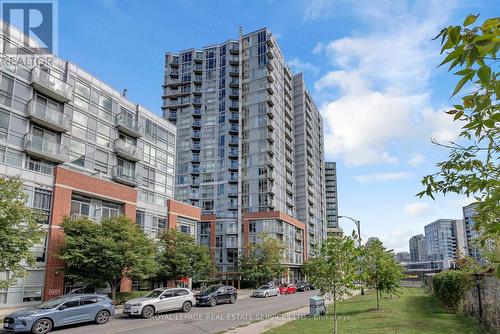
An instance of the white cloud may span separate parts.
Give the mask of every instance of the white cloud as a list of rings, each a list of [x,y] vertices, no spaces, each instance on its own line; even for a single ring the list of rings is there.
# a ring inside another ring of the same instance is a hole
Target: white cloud
[[[412,157],[407,160],[407,163],[412,166],[417,166],[425,162],[426,161],[426,157],[424,155],[420,154],[414,154]]]
[[[415,202],[413,203],[409,203],[405,205],[404,209],[407,214],[413,217],[421,217],[429,213],[431,208],[429,204],[424,202]]]
[[[382,11],[376,6],[369,5],[371,10],[359,5],[356,9],[368,24],[373,24],[374,28],[367,34],[346,37],[332,41],[324,46],[324,51],[334,69],[319,79],[315,84],[316,94],[327,98],[321,103],[321,109],[325,122],[325,147],[327,154],[342,158],[347,165],[362,165],[389,162],[383,155],[391,155],[389,148],[391,144],[421,138],[428,140],[432,137],[448,140],[457,136],[458,132],[450,126],[451,119],[440,110],[435,110],[429,106],[430,91],[428,86],[431,73],[438,61],[439,55],[438,43],[430,40],[446,22],[448,8],[444,8],[440,2],[414,2],[383,7],[389,9]],[[325,2],[319,1],[316,6],[326,6]]]
[[[296,57],[287,62],[294,72],[309,72],[313,74],[313,75],[317,75],[319,72],[319,68],[316,66],[308,62],[303,62],[299,59]]]
[[[312,21],[321,17],[326,17],[330,16],[334,13],[335,1],[331,0],[309,0],[305,9],[304,14],[303,20],[304,22],[308,21]]]
[[[323,42],[318,42],[315,46],[312,51],[313,54],[319,54],[323,51],[325,46]]]
[[[360,175],[353,176],[354,179],[361,183],[377,182],[390,181],[395,181],[405,179],[411,177],[412,175],[411,173],[403,172],[396,172],[392,173],[388,172],[389,173],[376,173]]]

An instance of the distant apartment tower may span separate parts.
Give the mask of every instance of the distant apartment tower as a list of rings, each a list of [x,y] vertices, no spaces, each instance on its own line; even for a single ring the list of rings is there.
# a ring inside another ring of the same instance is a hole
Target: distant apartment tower
[[[410,253],[408,252],[399,252],[395,253],[395,260],[400,263],[405,263],[410,262]]]
[[[337,181],[336,162],[325,162],[325,173],[326,213],[327,228],[338,228],[338,202],[337,185]]]
[[[156,238],[168,228],[178,227],[185,232],[196,235],[196,223],[200,218],[200,209],[173,200],[176,133],[175,126],[143,107],[126,99],[123,94],[74,64],[47,53],[36,53],[38,43],[2,21],[0,25],[0,51],[3,57],[0,72],[0,176],[20,176],[28,199],[27,205],[46,213],[40,224],[45,232],[44,241],[32,248],[37,264],[27,269],[27,276],[19,279],[9,289],[0,289],[0,308],[39,302],[68,292],[87,283],[74,281],[63,274],[64,264],[56,255],[64,241],[61,226],[64,217],[81,216],[97,221],[123,214],[137,223],[150,238]],[[131,291],[134,283],[124,278],[120,287],[121,291]],[[9,271],[0,270],[0,277],[9,278]]]
[[[409,241],[410,260],[413,262],[419,262],[426,261],[427,259],[427,255],[426,244],[424,235],[420,234],[418,235],[412,236]]]
[[[427,252],[429,261],[432,261],[448,259],[457,259],[457,229],[455,220],[451,219],[440,219],[430,224],[429,224],[424,227]]]
[[[474,216],[476,213],[475,209],[477,204],[475,203],[470,204],[470,205],[463,207],[463,217],[465,229],[465,234],[467,249],[467,254],[473,258],[477,261],[481,263],[485,263],[485,259],[482,254],[478,244],[478,239],[480,235],[480,231],[476,230]]]
[[[163,101],[164,117],[177,125],[177,154],[175,199],[201,207],[203,217],[199,227],[199,242],[209,246],[220,272],[234,271],[237,259],[248,242],[255,241],[261,231],[275,236],[287,245],[286,261],[296,276],[306,253],[306,222],[298,219],[296,176],[299,171],[296,167],[295,102],[294,76],[287,65],[274,37],[267,29],[261,29],[233,40],[199,49],[190,49],[175,53],[167,52],[165,58],[165,73]],[[322,187],[320,177],[311,179],[311,189],[316,191]],[[324,202],[313,205],[324,207]],[[323,164],[313,162],[315,167]],[[322,201],[319,196],[315,201]],[[304,188],[301,193],[309,191]]]
[[[325,178],[323,128],[323,120],[310,94],[305,87],[304,79],[302,73],[294,75],[294,79],[295,139],[295,162],[297,217],[299,220],[305,223],[309,255],[314,255],[314,250],[326,237],[327,232],[326,213]]]

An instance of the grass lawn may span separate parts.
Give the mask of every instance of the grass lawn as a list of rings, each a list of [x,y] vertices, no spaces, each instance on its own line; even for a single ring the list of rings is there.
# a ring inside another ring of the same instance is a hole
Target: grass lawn
[[[485,330],[476,325],[470,318],[452,313],[443,308],[435,298],[427,293],[421,288],[402,288],[402,293],[400,297],[389,297],[381,299],[381,310],[376,310],[376,296],[374,290],[369,290],[365,296],[356,296],[341,302],[337,305],[338,319],[338,334],[353,333],[369,334],[373,333],[416,334],[429,333],[444,334],[448,333],[473,334],[485,334]],[[333,319],[329,317],[325,319],[303,319],[289,322],[282,326],[269,330],[265,334],[321,334],[333,332]],[[328,312],[333,312],[331,304]]]

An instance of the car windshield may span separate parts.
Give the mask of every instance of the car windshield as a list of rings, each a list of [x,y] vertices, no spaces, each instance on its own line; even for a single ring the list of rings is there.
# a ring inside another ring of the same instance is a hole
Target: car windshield
[[[57,306],[58,306],[62,303],[67,299],[66,297],[62,298],[63,297],[56,297],[45,302],[38,306],[38,308],[43,309],[51,309]]]
[[[220,286],[213,286],[209,287],[202,292],[204,293],[210,293],[214,292],[220,288]]]
[[[163,292],[163,290],[155,290],[151,291],[148,295],[147,293],[146,297],[151,298],[158,298]]]
[[[269,289],[270,288],[269,285],[262,285],[262,287],[261,285],[259,289],[266,290],[264,289]]]

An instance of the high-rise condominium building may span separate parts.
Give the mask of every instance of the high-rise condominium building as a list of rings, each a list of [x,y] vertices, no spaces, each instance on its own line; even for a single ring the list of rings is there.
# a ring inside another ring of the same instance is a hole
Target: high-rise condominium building
[[[177,125],[176,199],[200,207],[203,215],[199,228],[199,242],[210,246],[215,261],[221,272],[230,272],[234,270],[238,256],[248,242],[255,241],[262,232],[274,235],[287,246],[285,263],[289,264],[291,277],[297,274],[306,252],[309,231],[314,234],[313,242],[319,242],[324,235],[323,230],[315,226],[323,224],[324,202],[321,196],[323,159],[322,154],[322,122],[313,103],[305,89],[301,76],[294,77],[287,65],[274,37],[267,29],[261,29],[236,39],[198,49],[190,49],[175,53],[167,52],[165,58],[165,74],[163,102],[164,117]],[[304,194],[309,191],[314,199],[313,206],[306,203],[299,208],[297,197],[308,199]],[[299,174],[301,182],[310,182],[310,187],[298,187],[296,180]],[[310,141],[314,149],[307,151],[306,140]],[[309,220],[296,218],[313,216],[309,230]],[[305,157],[299,166],[296,160],[299,155]],[[303,128],[311,129],[308,137]],[[300,106],[301,101],[308,106]]]
[[[46,218],[40,222],[46,232],[44,240],[33,249],[36,259],[36,266],[28,268],[28,275],[9,288],[0,291],[0,307],[36,302],[70,291],[76,284],[62,275],[63,264],[56,255],[62,242],[61,222],[65,216],[85,216],[96,221],[121,214],[125,215],[137,222],[150,237],[154,238],[166,228],[179,226],[184,232],[196,234],[196,222],[200,217],[200,209],[173,200],[176,134],[175,126],[140,106],[129,101],[120,93],[72,63],[46,53],[33,53],[38,44],[2,21],[0,35],[0,49],[2,60],[0,71],[0,176],[20,176],[29,197],[28,205],[46,212]],[[132,288],[132,282],[124,280],[120,290],[127,291]],[[0,277],[9,279],[10,271],[0,271]]]
[[[478,239],[480,235],[480,231],[476,230],[475,222],[474,219],[476,203],[469,204],[471,205],[463,207],[463,217],[465,228],[466,239],[467,249],[467,254],[472,257],[477,261],[481,263],[485,263],[485,259],[481,252],[480,248],[478,244]]]
[[[334,231],[339,229],[338,220],[338,202],[337,185],[337,181],[336,162],[325,162],[325,180],[326,208],[326,217],[327,227],[329,231]]]
[[[430,224],[429,224],[424,227],[427,252],[429,261],[449,259],[456,259],[457,255],[457,233],[456,224],[453,219],[440,219]]]
[[[325,182],[324,150],[323,131],[323,120],[311,96],[305,86],[304,78],[302,73],[294,75],[294,110],[295,120],[294,124],[295,136],[295,165],[297,218],[301,221],[305,223],[308,244],[307,247],[309,255],[313,255],[315,249],[326,237],[327,230],[326,211]]]
[[[426,244],[424,235],[420,234],[418,235],[412,236],[409,241],[410,258],[412,262],[419,262],[426,261],[427,259],[427,255]]]

